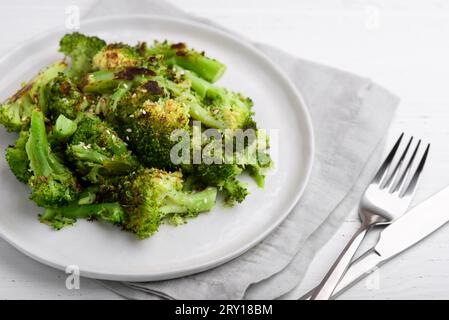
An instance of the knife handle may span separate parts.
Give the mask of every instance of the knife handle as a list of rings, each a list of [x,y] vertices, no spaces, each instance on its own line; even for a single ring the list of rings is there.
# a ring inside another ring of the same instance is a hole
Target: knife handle
[[[337,297],[358,282],[373,272],[377,267],[381,266],[385,261],[378,255],[374,249],[370,249],[350,264],[344,275],[336,287],[331,297],[332,300]],[[314,288],[308,292],[299,299],[303,300],[310,300],[316,288]]]
[[[351,262],[352,259],[364,238],[371,225],[363,223],[357,231],[343,250],[326,275],[319,285],[316,288],[310,298],[312,300],[325,300],[330,299],[336,287],[342,278]]]

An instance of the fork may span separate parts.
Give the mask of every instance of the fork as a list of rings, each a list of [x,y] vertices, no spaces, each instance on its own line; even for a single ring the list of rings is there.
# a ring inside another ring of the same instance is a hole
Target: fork
[[[431,144],[428,144],[418,167],[411,171],[415,159],[421,144],[421,140],[419,140],[415,148],[411,152],[411,145],[414,138],[410,138],[398,160],[396,154],[402,142],[405,133],[402,133],[389,153],[374,177],[365,190],[359,204],[358,212],[362,223],[321,282],[312,293],[311,300],[322,300],[329,299],[348,267],[353,257],[368,231],[375,226],[388,225],[401,216],[407,211],[415,192],[418,181]],[[401,169],[405,162],[407,161],[405,169]],[[304,298],[308,298],[307,294]],[[412,152],[411,156],[408,155]]]

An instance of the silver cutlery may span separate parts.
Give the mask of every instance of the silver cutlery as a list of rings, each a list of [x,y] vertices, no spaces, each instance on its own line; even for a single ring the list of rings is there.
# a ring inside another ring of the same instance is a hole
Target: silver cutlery
[[[366,189],[360,201],[358,211],[361,221],[361,225],[332,266],[326,275],[310,296],[310,300],[320,300],[329,299],[348,267],[353,257],[368,231],[375,226],[386,225],[390,224],[404,214],[409,207],[414,194],[429,151],[430,144],[428,144],[416,168],[413,165],[421,145],[420,139],[414,148],[411,147],[413,138],[412,136],[405,145],[405,149],[401,152],[397,152],[403,147],[404,133],[399,138]]]
[[[332,298],[334,298],[371,273],[379,267],[399,254],[425,238],[449,222],[449,187],[447,187],[425,201],[414,207],[403,216],[386,228],[381,232],[377,244],[354,261],[349,267],[334,291]],[[312,290],[302,298],[307,299],[311,297]]]

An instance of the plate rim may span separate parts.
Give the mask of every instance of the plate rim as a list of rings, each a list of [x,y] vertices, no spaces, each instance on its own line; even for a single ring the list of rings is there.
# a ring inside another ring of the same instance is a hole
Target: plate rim
[[[84,269],[80,268],[80,275],[89,278],[105,280],[142,282],[172,279],[205,271],[221,265],[240,256],[261,242],[268,236],[287,218],[303,195],[310,179],[315,158],[315,138],[312,120],[306,103],[301,92],[297,89],[288,75],[264,53],[245,38],[217,26],[186,18],[175,17],[167,15],[141,14],[116,14],[102,17],[86,19],[81,21],[82,25],[114,20],[128,19],[132,18],[156,21],[163,21],[189,25],[209,32],[216,33],[245,48],[255,55],[272,68],[285,83],[293,96],[299,103],[299,107],[304,115],[304,124],[310,138],[306,141],[311,151],[306,157],[306,172],[301,187],[297,190],[294,198],[289,207],[275,221],[271,226],[249,241],[235,250],[209,262],[178,269],[167,272],[130,274],[103,272],[96,270]],[[67,266],[58,263],[27,250],[18,242],[4,234],[0,228],[0,237],[22,253],[39,262],[65,272]],[[27,46],[30,41],[37,42],[49,36],[63,32],[64,27],[48,29],[26,39],[15,46],[0,57],[0,64]]]

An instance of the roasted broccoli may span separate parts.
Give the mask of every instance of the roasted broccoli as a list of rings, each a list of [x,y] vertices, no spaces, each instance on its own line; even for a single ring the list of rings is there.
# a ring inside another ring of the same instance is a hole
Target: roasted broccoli
[[[235,164],[228,164],[225,163],[221,164],[201,164],[193,166],[193,175],[199,184],[206,185],[216,186],[225,192],[225,198],[227,203],[231,205],[236,201],[241,203],[249,193],[246,185],[242,182],[238,180],[238,176],[243,172],[242,168]]]
[[[77,199],[79,188],[76,178],[72,173],[52,152],[48,143],[46,130],[43,113],[35,110],[32,114],[29,137],[25,147],[30,164],[32,175],[28,181],[28,183],[32,190],[31,197],[39,206],[46,207],[54,207],[67,204]]]
[[[135,67],[142,63],[142,60],[137,51],[129,45],[121,43],[112,43],[114,44],[109,44],[96,53],[92,60],[93,64],[93,68],[99,70],[111,70],[122,69],[128,67]]]
[[[183,191],[183,182],[181,172],[169,172],[154,168],[152,169],[141,169],[131,174],[125,179],[118,179],[111,183],[104,185],[102,191],[105,195],[105,199],[118,199],[126,210],[126,218],[123,226],[125,229],[137,234],[140,239],[147,238],[156,232],[163,219],[175,215],[178,217],[189,217],[197,215],[199,213],[211,210],[215,204],[217,191],[214,187],[209,187],[203,190],[195,192],[187,192]]]
[[[37,76],[24,86],[0,106],[0,123],[6,127],[8,131],[20,132],[22,130],[27,130],[30,124],[31,114],[33,110],[39,107],[41,110],[45,111],[47,107],[47,98],[48,94],[46,89],[48,83],[60,73],[66,69],[67,65],[62,62],[56,62],[40,72]]]
[[[78,113],[83,111],[87,108],[89,104],[85,96],[71,80],[64,74],[61,73],[49,82],[46,89],[47,101],[47,113],[50,119],[54,119],[60,115],[63,115],[70,119],[75,119]]]
[[[187,78],[191,80],[192,89],[203,101],[202,105],[207,112],[206,114],[202,109],[202,113],[192,114],[192,117],[210,127],[221,129],[256,129],[256,124],[252,118],[253,114],[252,108],[253,104],[252,100],[239,93],[232,92],[224,88],[218,87],[200,78],[192,72],[186,71],[185,74]],[[209,121],[212,117],[215,121]]]
[[[125,213],[122,207],[119,203],[100,203],[98,204],[87,204],[83,205],[77,204],[72,204],[67,206],[54,208],[46,208],[43,214],[39,216],[40,221],[49,225],[58,231],[65,226],[71,225],[75,223],[77,219],[96,219],[105,221],[117,225],[121,225],[124,221],[125,217]]]
[[[170,137],[172,132],[177,129],[188,130],[189,116],[187,107],[172,99],[161,99],[154,102],[150,100],[145,101],[141,106],[135,107],[135,109],[130,108],[124,115],[122,110],[122,116],[119,123],[118,131],[122,138],[129,144],[131,149],[145,166],[162,168],[167,169],[174,169],[175,167],[170,158],[170,152],[175,142],[171,141]]]
[[[181,43],[155,41],[151,46],[143,41],[134,46],[123,43],[108,43],[97,37],[74,32],[61,37],[58,50],[70,61],[58,61],[45,68],[0,106],[0,122],[9,131],[20,133],[14,145],[6,148],[6,159],[15,177],[31,188],[31,199],[44,210],[38,219],[57,230],[75,223],[77,219],[101,220],[119,226],[143,239],[157,232],[161,223],[181,224],[203,212],[210,211],[215,205],[218,193],[224,196],[226,204],[232,205],[245,200],[249,193],[249,187],[241,179],[242,172],[247,172],[253,177],[259,187],[263,187],[266,173],[273,165],[267,148],[262,150],[255,159],[249,154],[257,148],[259,136],[268,147],[268,141],[257,128],[250,98],[214,84],[225,73],[226,65]],[[257,139],[240,141],[238,135],[246,136],[246,129],[254,133]]]
[[[29,162],[26,151],[25,147],[29,137],[29,131],[21,131],[19,137],[14,146],[9,146],[6,150],[6,159],[8,163],[11,170],[18,180],[22,182],[27,183],[31,176]]]
[[[81,82],[85,74],[93,70],[92,58],[106,45],[105,41],[94,36],[87,36],[77,32],[66,34],[60,41],[59,51],[71,59],[71,65],[68,71],[68,75],[77,83]]]
[[[67,150],[67,156],[75,166],[78,173],[82,175],[83,179],[96,183],[101,176],[118,175],[125,175],[136,169],[139,164],[136,159],[127,148],[127,144],[122,140],[108,124],[94,115],[84,114],[77,119],[78,123],[76,130],[68,143]]]
[[[226,70],[226,66],[217,60],[205,56],[203,52],[199,52],[188,48],[185,43],[170,43],[166,41],[162,42],[155,42],[153,46],[147,48],[145,54],[150,57],[158,56],[159,55],[163,56],[168,65],[176,65],[194,72],[204,79],[213,83],[220,79]]]
[[[65,140],[67,139],[74,134],[77,129],[77,123],[73,120],[69,119],[62,114],[57,118],[54,126],[51,133],[51,138],[57,139],[60,140]]]

